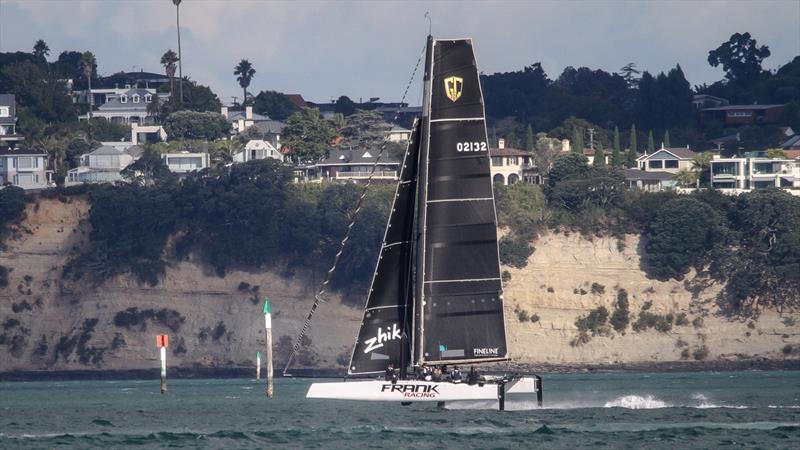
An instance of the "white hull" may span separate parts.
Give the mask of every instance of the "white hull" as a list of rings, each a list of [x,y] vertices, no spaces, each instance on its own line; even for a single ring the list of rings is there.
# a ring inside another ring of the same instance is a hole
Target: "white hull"
[[[498,400],[501,395],[500,389],[504,389],[504,394],[537,394],[537,383],[534,377],[522,377],[509,381],[505,384],[487,383],[480,385],[470,385],[466,383],[434,382],[411,380],[401,380],[394,384],[382,380],[312,383],[307,394],[307,398],[367,401],[422,402],[440,402],[464,400]]]

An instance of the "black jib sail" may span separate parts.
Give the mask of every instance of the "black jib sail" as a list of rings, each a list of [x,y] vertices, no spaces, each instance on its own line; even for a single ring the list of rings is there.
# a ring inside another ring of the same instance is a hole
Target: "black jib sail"
[[[482,93],[471,39],[435,40],[429,38],[423,118],[419,165],[418,230],[416,281],[415,359],[417,363],[461,363],[506,360],[507,354],[495,212]]]
[[[399,181],[368,298],[364,315],[348,369],[348,375],[370,374],[384,371],[390,362],[400,369],[410,363],[410,343],[413,288],[411,273],[415,205],[417,186],[417,167],[419,144],[419,121],[414,126],[401,170]]]

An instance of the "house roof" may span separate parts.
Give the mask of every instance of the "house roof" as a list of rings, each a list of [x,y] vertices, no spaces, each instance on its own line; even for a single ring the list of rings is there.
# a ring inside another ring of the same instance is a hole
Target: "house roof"
[[[364,149],[355,149],[353,150],[330,150],[328,157],[318,163],[317,166],[357,165],[374,165],[378,151],[376,150],[372,151]],[[380,164],[390,164],[400,165],[399,161],[384,152],[380,160]]]
[[[787,141],[782,144],[781,143],[781,148],[785,149],[786,150],[796,149],[800,149],[800,134],[797,134],[788,139]]]
[[[647,160],[662,151],[668,152],[672,154],[680,159],[692,159],[697,153],[685,147],[678,147],[676,148],[661,148],[652,153],[639,156],[636,160]]]
[[[124,153],[122,151],[110,146],[101,146],[88,154],[97,156],[101,155],[120,155]]]
[[[131,88],[119,97],[113,98],[106,103],[97,108],[98,111],[146,111],[148,104],[145,100],[146,95],[155,95],[143,88]],[[142,98],[139,103],[134,103],[132,99],[133,95],[138,95]],[[121,102],[121,96],[127,96],[129,100],[125,103]]]
[[[127,148],[124,152],[128,154],[134,158],[134,159],[138,159],[144,153],[144,149],[141,146],[135,145],[132,146]]]
[[[287,99],[296,106],[301,109],[307,108],[308,106],[307,102],[303,99],[302,95],[298,94],[286,94]]]
[[[788,159],[800,159],[800,148],[796,149],[792,149],[784,150],[784,153],[786,153]]]
[[[248,120],[252,120],[255,122],[263,121],[267,121],[272,120],[268,116],[260,114],[253,112],[252,115],[252,119],[246,119],[246,111],[240,110],[236,110],[230,111],[229,109],[227,116],[229,121],[233,122],[237,121],[241,119]]]
[[[628,168],[630,169],[625,169],[625,174],[626,180],[631,181],[641,180],[646,181],[657,181],[666,180],[674,178],[674,174],[668,172],[658,171],[644,171],[637,169],[632,169]]]
[[[39,156],[48,154],[45,151],[32,149],[25,149],[4,147],[0,147],[0,155],[5,156]]]
[[[258,121],[253,124],[259,131],[263,133],[280,134],[285,126],[285,124],[279,121],[270,119],[265,121]]]
[[[509,157],[518,156],[530,156],[530,154],[526,151],[514,148],[505,147],[503,148],[490,148],[489,150],[490,156],[495,157],[501,157],[505,156]]]
[[[764,110],[776,108],[785,106],[782,104],[755,104],[751,105],[729,105],[717,107],[707,108],[703,109],[703,111],[719,111],[742,110]]]

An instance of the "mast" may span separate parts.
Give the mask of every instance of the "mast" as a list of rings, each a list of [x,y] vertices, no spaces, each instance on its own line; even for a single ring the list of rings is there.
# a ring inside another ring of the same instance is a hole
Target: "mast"
[[[415,267],[414,274],[414,331],[412,345],[412,352],[414,360],[414,365],[419,365],[424,361],[421,343],[424,329],[423,308],[425,303],[424,290],[424,269],[425,259],[424,244],[425,236],[424,229],[426,209],[424,206],[427,199],[426,191],[427,183],[427,161],[430,144],[430,120],[432,87],[431,82],[432,78],[434,43],[433,37],[429,34],[427,38],[425,68],[423,81],[424,85],[423,94],[423,108],[420,123],[420,144],[419,159],[417,165],[418,169],[417,198],[417,205],[414,236]]]

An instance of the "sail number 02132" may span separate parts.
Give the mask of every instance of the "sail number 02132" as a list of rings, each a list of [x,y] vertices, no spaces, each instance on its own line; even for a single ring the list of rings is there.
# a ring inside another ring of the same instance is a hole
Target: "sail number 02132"
[[[487,152],[487,142],[458,142],[456,146],[457,152]]]

